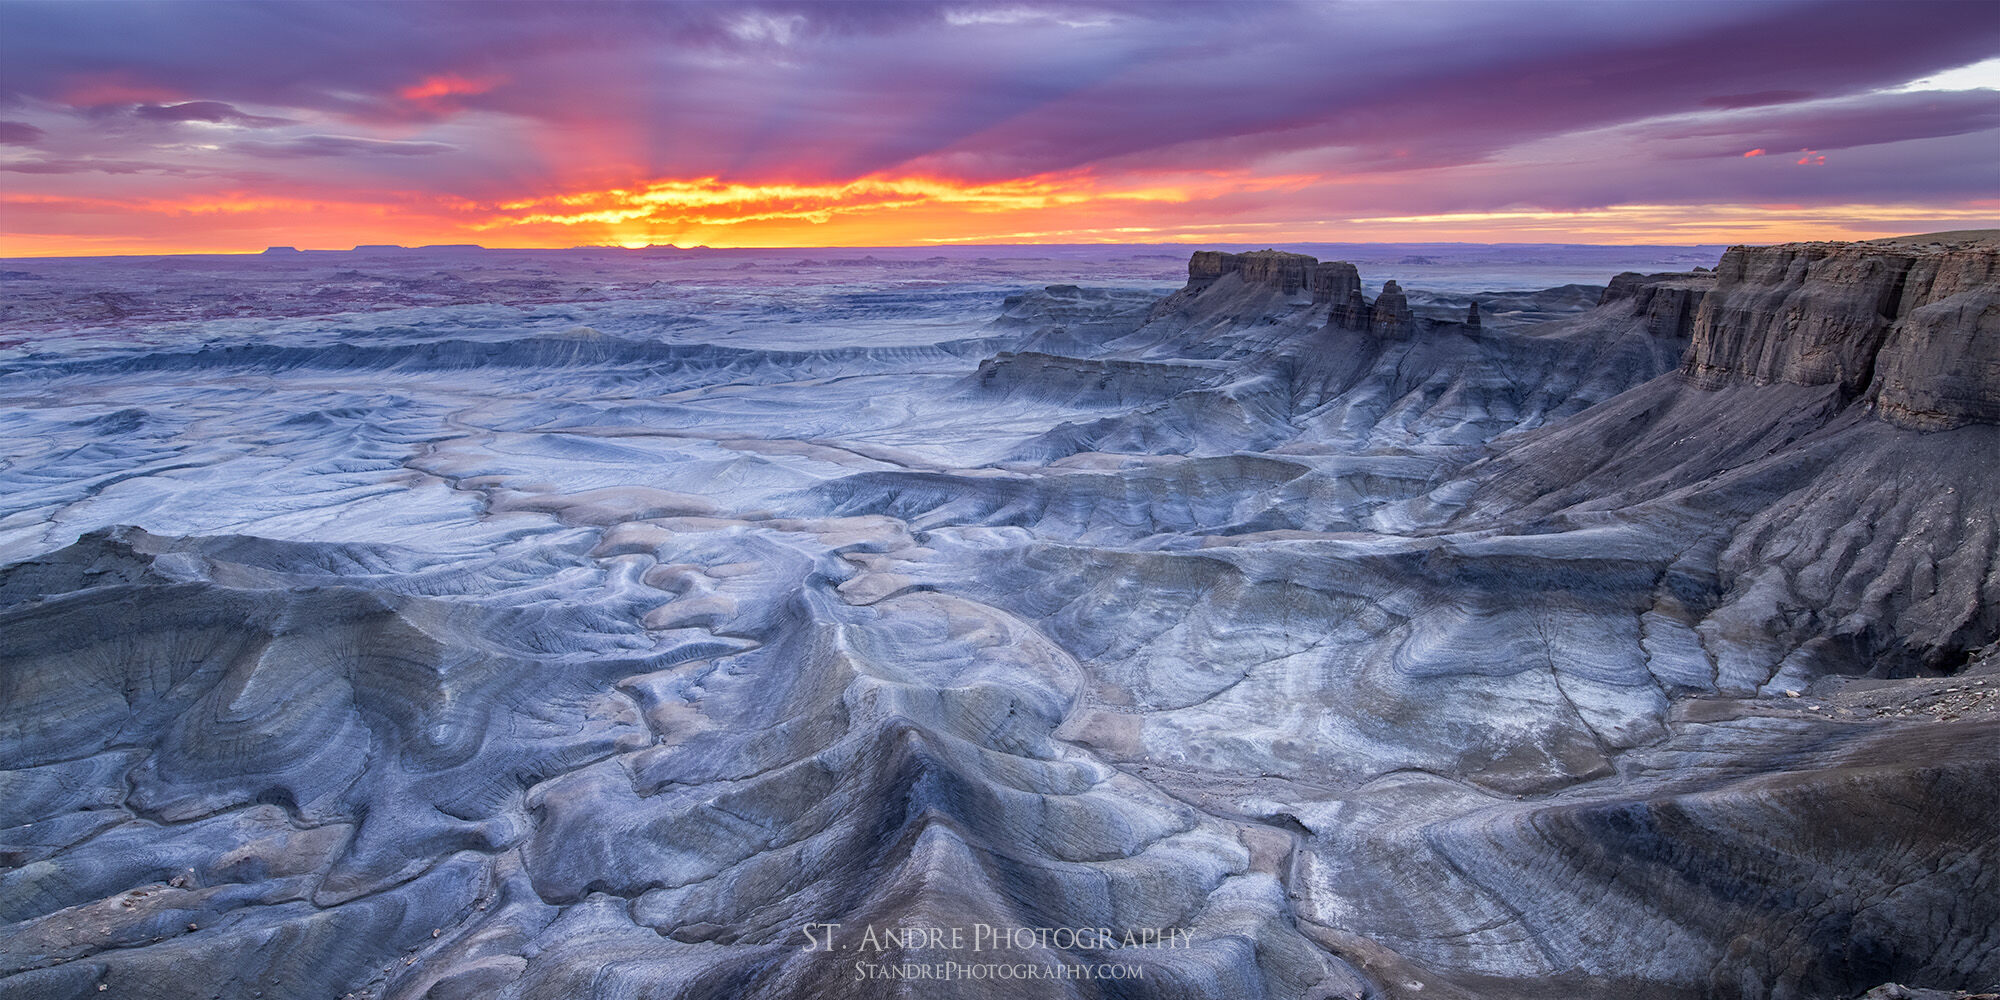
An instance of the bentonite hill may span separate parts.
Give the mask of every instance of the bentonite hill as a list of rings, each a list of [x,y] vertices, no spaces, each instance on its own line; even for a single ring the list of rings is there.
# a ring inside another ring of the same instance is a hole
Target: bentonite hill
[[[996,260],[722,258],[697,282],[642,254],[303,254],[241,264],[10,261],[0,353],[0,993],[10,998],[1355,998],[1851,998],[1882,984],[1977,991],[2000,975],[2000,251],[1990,233],[1949,233],[1890,242],[1730,248],[1713,267],[1485,295],[1278,251],[1194,254],[1181,290],[1055,284]],[[882,278],[920,266],[923,286]]]

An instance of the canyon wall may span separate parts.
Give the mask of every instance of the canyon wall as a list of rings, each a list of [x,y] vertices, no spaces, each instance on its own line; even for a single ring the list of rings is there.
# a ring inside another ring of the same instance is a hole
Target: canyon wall
[[[1700,305],[1716,284],[1715,273],[1704,270],[1692,272],[1643,275],[1637,272],[1621,273],[1612,279],[1600,300],[1600,306],[1629,299],[1631,315],[1646,317],[1645,327],[1650,334],[1686,341],[1690,337]]]
[[[1863,400],[1894,424],[1921,429],[1942,429],[1966,424],[2000,422],[2000,292],[1993,280],[2000,267],[2000,249],[1990,241],[1968,240],[1917,245],[1906,243],[1812,243],[1730,248],[1717,267],[1715,290],[1703,298],[1694,318],[1692,345],[1681,369],[1688,382],[1710,389],[1741,383],[1838,386],[1847,398]]]

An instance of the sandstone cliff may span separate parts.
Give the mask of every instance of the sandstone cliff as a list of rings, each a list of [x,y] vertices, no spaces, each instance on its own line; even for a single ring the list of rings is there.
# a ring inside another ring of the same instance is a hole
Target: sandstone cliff
[[[1715,273],[1703,271],[1644,275],[1637,272],[1624,272],[1613,278],[1600,299],[1600,306],[1627,299],[1631,301],[1630,314],[1646,317],[1645,328],[1651,334],[1685,341],[1689,339],[1699,307],[1707,295],[1715,286]]]
[[[1838,386],[1845,397],[1864,401],[1892,423],[1926,430],[2000,421],[2000,249],[1994,239],[1972,236],[1934,242],[1812,243],[1730,248],[1717,268],[1715,290],[1703,299],[1694,318],[1691,347],[1681,370],[1690,383],[1711,389],[1738,383]]]
[[[1239,340],[1243,331],[1256,329],[1258,342],[1264,348],[1326,325],[1331,315],[1333,326],[1346,329],[1368,329],[1371,312],[1355,265],[1341,261],[1322,262],[1311,256],[1267,249],[1242,253],[1200,250],[1190,255],[1187,286],[1162,300],[1145,316],[1143,325],[1164,355],[1213,356],[1224,340]],[[1085,350],[1085,345],[1060,345]]]
[[[1319,262],[1314,269],[1313,298],[1315,303],[1344,303],[1353,295],[1360,294],[1361,284],[1357,268],[1353,264],[1343,261]]]
[[[1406,295],[1393,280],[1386,284],[1382,295],[1374,304],[1364,297],[1357,267],[1346,261],[1321,262],[1311,256],[1268,249],[1243,253],[1196,251],[1190,257],[1188,286],[1168,302],[1190,302],[1229,275],[1235,275],[1247,290],[1287,297],[1310,291],[1312,309],[1323,310],[1327,326],[1340,329],[1370,331],[1381,337],[1396,338],[1410,335],[1417,325]],[[1244,312],[1243,303],[1231,300],[1228,311],[1232,320]],[[1256,308],[1270,308],[1261,302]]]
[[[1902,425],[1937,429],[1968,423],[2000,423],[2000,248],[1991,246],[1917,255],[1905,276],[1895,324],[1877,361],[1872,400],[1885,418]]]
[[[1192,254],[1189,264],[1189,286],[1209,283],[1228,274],[1239,274],[1245,283],[1274,288],[1284,294],[1290,294],[1312,286],[1318,261],[1310,256],[1267,249],[1238,254],[1215,251],[1198,251]]]
[[[1405,294],[1393,279],[1385,283],[1383,291],[1374,303],[1370,328],[1378,337],[1391,338],[1407,335],[1413,328],[1414,318]]]
[[[1245,284],[1269,289],[1287,295],[1310,289],[1314,304],[1345,303],[1351,294],[1360,294],[1361,284],[1357,268],[1346,261],[1321,262],[1311,256],[1267,249],[1237,254],[1218,251],[1196,251],[1190,256],[1188,290],[1198,290],[1227,275],[1237,274]]]

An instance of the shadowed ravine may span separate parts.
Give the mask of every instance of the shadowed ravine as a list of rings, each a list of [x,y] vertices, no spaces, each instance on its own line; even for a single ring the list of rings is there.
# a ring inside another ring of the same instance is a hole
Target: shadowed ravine
[[[2000,255],[1990,237],[1943,235],[1934,241],[1731,249],[1714,271],[1618,276],[1601,295],[1364,290],[1355,267],[1286,254],[1195,254],[1186,287],[1161,297],[1139,271],[996,298],[1037,281],[1021,264],[943,262],[931,285],[889,284],[860,262],[755,274],[613,256],[494,254],[484,296],[299,318],[286,295],[347,265],[283,263],[267,315],[202,314],[174,298],[193,278],[54,271],[7,321],[0,399],[0,992],[11,997],[735,998],[1026,997],[1238,998],[1852,997],[1884,981],[1967,991],[2000,979]],[[1033,978],[868,980],[856,962],[915,967],[954,961],[1034,967]],[[553,269],[599,293],[552,303],[506,283]],[[889,928],[964,929],[964,946],[865,947]],[[104,282],[127,282],[132,318],[83,317]],[[1032,935],[972,953],[974,929],[1070,929],[1062,944]],[[1139,935],[1133,948],[1080,945],[1075,929]]]

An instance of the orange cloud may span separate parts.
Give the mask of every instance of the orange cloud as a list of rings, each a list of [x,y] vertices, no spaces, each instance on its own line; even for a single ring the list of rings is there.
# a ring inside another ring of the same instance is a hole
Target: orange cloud
[[[457,99],[487,93],[504,81],[498,77],[469,77],[448,73],[429,76],[416,83],[400,89],[397,93],[403,99],[427,108],[436,109],[459,104]]]
[[[923,206],[952,205],[977,214],[1072,205],[1093,201],[1181,202],[1191,197],[1187,188],[1167,185],[1118,189],[1102,187],[1088,178],[1033,177],[992,183],[968,183],[930,177],[872,176],[845,183],[799,184],[790,183],[750,184],[723,181],[714,177],[657,180],[641,186],[513,201],[496,206],[502,213],[490,225],[494,227],[540,223],[567,225],[643,222],[673,225],[693,222],[717,226],[782,218],[823,224],[839,213],[874,212]]]
[[[1815,150],[1803,148],[1799,151],[1805,155],[1796,161],[1796,165],[1823,165],[1827,162],[1825,155],[1817,153]]]
[[[1085,172],[1043,175],[993,182],[967,182],[926,175],[873,175],[846,182],[745,183],[708,177],[658,179],[635,185],[584,190],[461,208],[485,219],[470,224],[485,239],[511,240],[528,233],[545,233],[544,245],[583,242],[623,244],[673,243],[724,246],[793,245],[903,245],[988,239],[1018,243],[1033,238],[1003,235],[1058,227],[1082,243],[1140,239],[1156,227],[1134,225],[1154,210],[1196,202],[1220,194],[1297,188],[1318,179],[1306,176],[1246,177],[1198,171],[1110,182]]]
[[[254,252],[269,244],[340,250],[361,243],[475,243],[498,248],[665,244],[752,247],[901,246],[974,243],[1283,243],[1323,241],[1466,242],[1720,243],[1869,238],[1913,231],[1975,227],[1992,218],[1992,205],[1917,205],[1627,204],[1580,210],[1528,208],[1424,214],[1301,213],[1290,204],[1296,187],[1315,178],[1268,178],[1191,172],[1157,176],[1044,175],[993,183],[952,181],[932,176],[876,175],[849,182],[736,182],[713,177],[665,178],[613,187],[586,186],[535,197],[469,198],[415,190],[367,190],[305,197],[238,187],[112,199],[19,193],[0,193],[0,256]],[[1258,189],[1268,196],[1245,200],[1244,192]]]
[[[1766,151],[1761,148],[1756,148],[1741,154],[1746,158],[1766,155]]]

